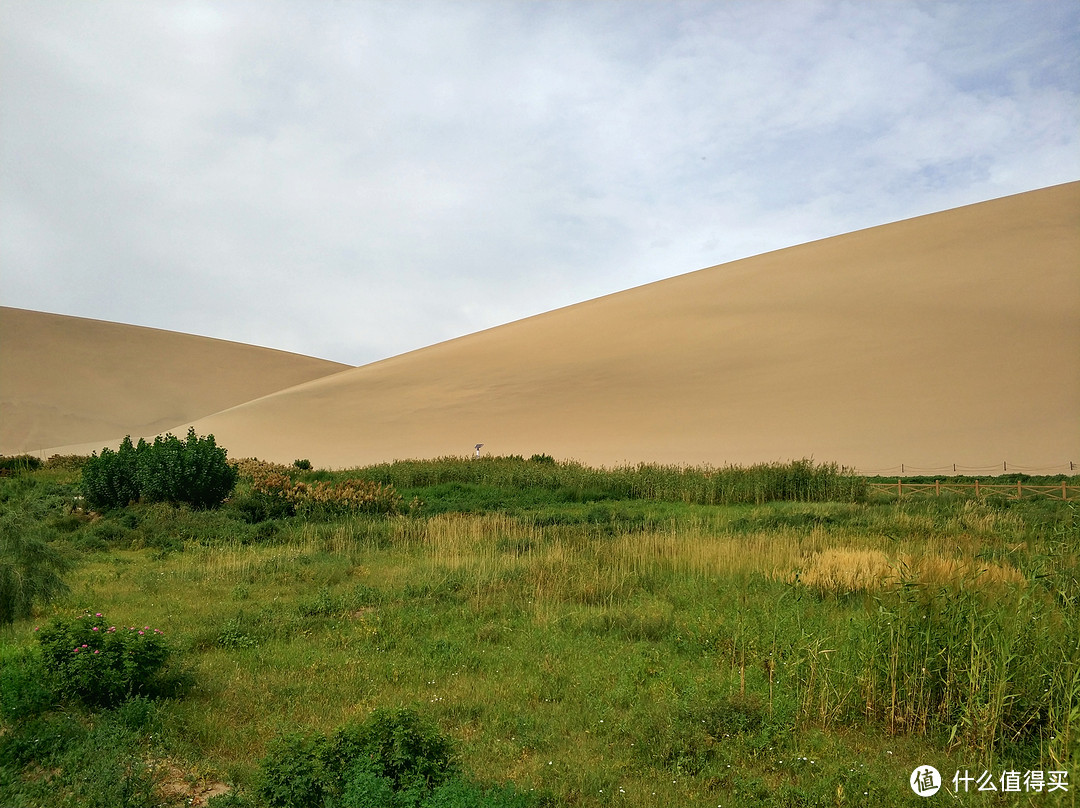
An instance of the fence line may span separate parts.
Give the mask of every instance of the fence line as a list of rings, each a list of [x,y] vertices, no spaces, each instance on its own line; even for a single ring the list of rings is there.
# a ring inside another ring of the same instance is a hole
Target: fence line
[[[953,493],[978,497],[993,494],[999,494],[1011,499],[1021,499],[1027,496],[1043,496],[1053,499],[1067,501],[1080,498],[1080,485],[1063,482],[1061,484],[1041,485],[1019,482],[1012,484],[1002,484],[982,483],[977,480],[970,482],[952,482],[937,480],[932,483],[919,483],[905,482],[899,477],[895,483],[868,483],[869,490],[895,495],[899,498],[913,495],[940,496],[944,494]]]
[[[989,476],[998,474],[1017,473],[1037,475],[1074,474],[1080,472],[1080,463],[1073,461],[1063,462],[1055,465],[1031,466],[1010,462],[1004,460],[999,463],[979,466],[966,466],[955,463],[943,466],[928,467],[911,465],[906,463],[879,469],[857,469],[858,472],[866,476],[896,476],[965,475],[970,476],[976,474]]]

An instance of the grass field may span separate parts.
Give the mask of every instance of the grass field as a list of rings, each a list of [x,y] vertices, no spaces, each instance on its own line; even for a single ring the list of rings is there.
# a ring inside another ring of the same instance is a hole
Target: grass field
[[[19,660],[35,648],[34,628],[52,616],[102,612],[117,623],[154,625],[164,630],[192,685],[176,697],[95,714],[67,704],[28,720],[8,712],[0,739],[0,791],[12,805],[121,805],[102,783],[127,777],[123,805],[191,804],[229,785],[233,804],[260,805],[252,785],[271,740],[296,730],[328,732],[379,707],[413,707],[453,740],[464,769],[484,783],[511,782],[542,804],[588,806],[882,806],[922,804],[907,782],[916,766],[934,765],[951,792],[953,772],[990,773],[999,790],[955,795],[965,805],[1073,805],[1080,782],[1080,518],[1074,504],[1034,499],[1015,502],[948,497],[899,503],[868,498],[863,481],[837,470],[805,463],[745,470],[628,469],[605,472],[539,458],[394,464],[349,472],[287,472],[311,484],[359,477],[395,487],[402,499],[398,514],[274,515],[254,494],[250,472],[225,508],[201,512],[155,503],[95,515],[79,509],[79,472],[48,468],[0,479],[1,517],[43,537],[71,561],[66,596],[0,631],[0,660]],[[1003,792],[1006,772],[1068,772],[1068,789]],[[92,749],[105,760],[95,767],[78,762]]]

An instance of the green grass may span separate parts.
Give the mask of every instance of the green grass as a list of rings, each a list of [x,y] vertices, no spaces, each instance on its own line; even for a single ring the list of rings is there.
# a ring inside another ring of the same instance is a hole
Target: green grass
[[[396,464],[356,472],[425,502],[405,515],[253,521],[237,507],[200,512],[163,505],[138,505],[99,516],[75,511],[78,474],[46,469],[0,480],[0,508],[32,515],[75,567],[68,575],[69,595],[0,631],[0,659],[34,648],[33,627],[51,615],[101,611],[118,622],[161,626],[196,683],[185,697],[156,703],[145,727],[129,719],[119,749],[138,748],[141,766],[124,768],[139,799],[147,778],[222,781],[250,794],[260,760],[275,737],[298,730],[327,733],[380,707],[413,707],[454,740],[464,769],[485,783],[511,782],[557,806],[883,806],[917,804],[907,778],[920,763],[942,771],[1069,770],[1070,792],[1029,795],[1031,805],[1071,805],[1078,787],[1080,708],[1080,520],[1073,505],[1043,501],[992,504],[956,498],[907,502],[817,501],[793,488],[790,501],[765,502],[755,494],[725,505],[710,503],[720,485],[676,471],[600,470],[514,459]],[[94,805],[69,763],[91,736],[81,734],[55,755],[15,763],[0,756],[0,787],[27,804]],[[854,558],[884,559],[886,573],[875,579],[853,575]],[[103,731],[120,719],[79,713],[79,733]],[[1016,804],[972,793],[969,804]],[[297,472],[301,479],[338,478],[344,473]],[[17,719],[8,719],[7,738],[23,737]]]

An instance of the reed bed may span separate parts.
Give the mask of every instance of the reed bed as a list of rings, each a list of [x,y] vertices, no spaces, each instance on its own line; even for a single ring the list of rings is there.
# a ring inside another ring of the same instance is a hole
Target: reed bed
[[[723,468],[646,464],[609,468],[595,468],[569,461],[531,460],[515,457],[465,458],[446,457],[427,461],[399,461],[351,470],[340,474],[360,477],[385,485],[392,485],[400,492],[455,483],[519,489],[539,489],[576,501],[607,499],[635,499],[716,505],[781,501],[864,501],[868,491],[864,477],[832,464],[816,464],[809,460]]]

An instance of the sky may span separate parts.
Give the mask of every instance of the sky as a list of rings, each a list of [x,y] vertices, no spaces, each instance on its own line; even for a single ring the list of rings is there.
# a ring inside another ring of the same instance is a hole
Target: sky
[[[901,219],[1080,179],[1080,4],[1076,0],[644,2],[624,1],[218,0],[212,2],[0,0],[0,305],[142,325],[266,346],[358,365],[620,290],[725,262]]]

